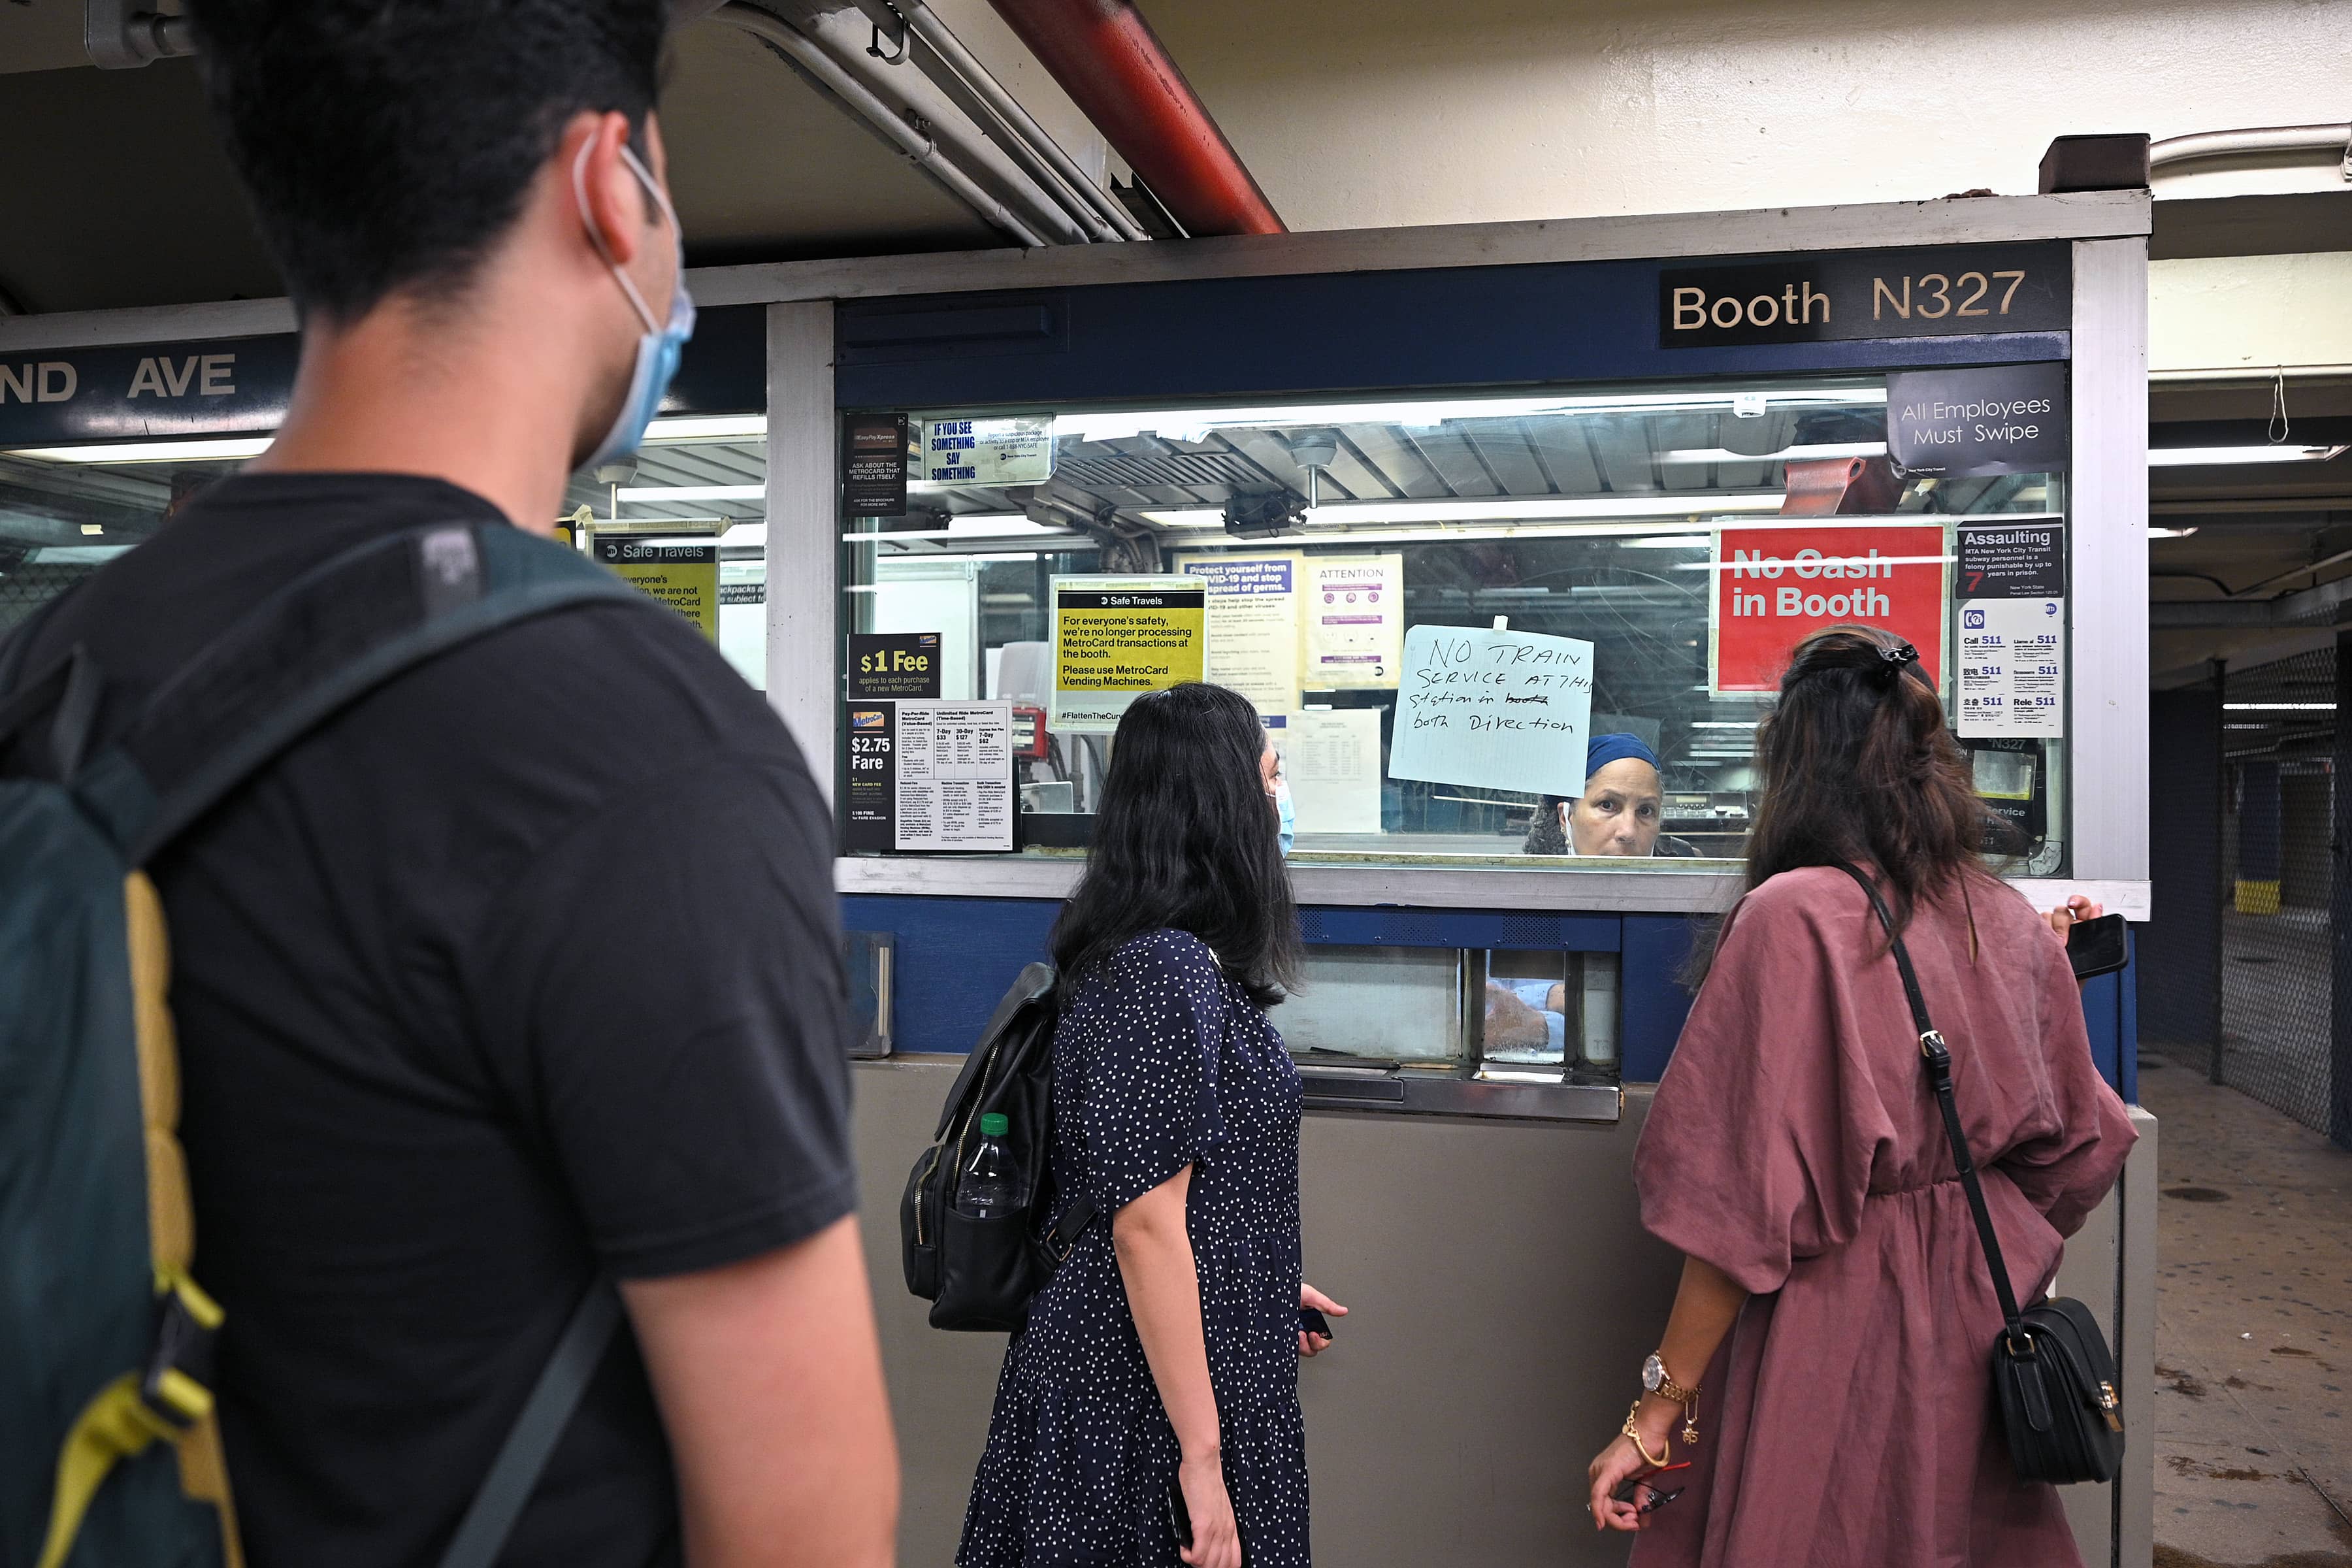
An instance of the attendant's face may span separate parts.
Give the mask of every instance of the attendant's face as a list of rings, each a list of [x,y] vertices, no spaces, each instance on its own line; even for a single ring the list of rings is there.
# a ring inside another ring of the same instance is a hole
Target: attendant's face
[[[1575,855],[1644,858],[1654,855],[1663,805],[1660,775],[1649,763],[1629,756],[1606,764],[1588,778],[1582,797],[1560,805],[1563,831]]]

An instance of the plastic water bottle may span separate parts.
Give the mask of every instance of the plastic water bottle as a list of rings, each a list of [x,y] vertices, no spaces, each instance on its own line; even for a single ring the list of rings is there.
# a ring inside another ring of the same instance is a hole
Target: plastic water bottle
[[[1004,1113],[988,1112],[981,1115],[981,1140],[960,1174],[955,1192],[955,1208],[959,1214],[972,1219],[988,1219],[1019,1209],[1028,1199],[1025,1188],[1004,1140],[1009,1131],[1009,1119]]]

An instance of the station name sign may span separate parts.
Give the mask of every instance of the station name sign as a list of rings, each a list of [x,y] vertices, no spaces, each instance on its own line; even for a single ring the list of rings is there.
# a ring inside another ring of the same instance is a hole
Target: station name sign
[[[139,441],[272,432],[284,417],[299,361],[299,338],[289,332],[241,337],[0,351],[0,450],[116,441]],[[661,410],[665,414],[719,414],[757,411],[765,405],[765,308],[749,305],[704,310]]]
[[[1696,347],[2066,331],[2071,317],[2071,252],[2063,242],[1926,249],[1833,251],[1662,270],[1659,280],[1659,342],[1664,348]]]

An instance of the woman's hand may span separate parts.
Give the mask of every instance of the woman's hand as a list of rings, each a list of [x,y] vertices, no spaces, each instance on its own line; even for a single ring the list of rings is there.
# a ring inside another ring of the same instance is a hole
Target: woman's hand
[[[2063,943],[2067,939],[2074,926],[2084,921],[2100,918],[2104,913],[2104,907],[2082,894],[2078,893],[2069,897],[2065,903],[2048,911],[2044,917],[2054,935]]]
[[[1311,1308],[1320,1311],[1328,1318],[1347,1316],[1349,1310],[1303,1280],[1298,1297],[1301,1309]],[[1311,1333],[1301,1328],[1298,1334],[1298,1353],[1303,1357],[1313,1357],[1330,1345],[1331,1336]]]
[[[1183,1458],[1178,1478],[1192,1524],[1192,1544],[1179,1551],[1182,1562],[1193,1568],[1241,1568],[1242,1555],[1237,1524],[1222,1471],[1221,1453],[1214,1449]]]
[[[1631,1531],[1645,1528],[1645,1520],[1633,1503],[1617,1501],[1612,1494],[1628,1479],[1654,1468],[1635,1447],[1633,1441],[1621,1433],[1595,1457],[1588,1470],[1591,1488],[1588,1508],[1597,1530],[1610,1528]],[[1682,1407],[1654,1395],[1647,1395],[1635,1414],[1634,1424],[1643,1447],[1654,1454],[1668,1453],[1673,1429]]]

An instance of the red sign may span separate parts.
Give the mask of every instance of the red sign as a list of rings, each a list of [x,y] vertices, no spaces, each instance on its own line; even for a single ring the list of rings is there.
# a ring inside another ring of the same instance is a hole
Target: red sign
[[[1728,529],[1717,531],[1714,563],[1712,689],[1718,691],[1775,690],[1796,643],[1816,631],[1841,625],[1865,625],[1894,632],[1917,647],[1926,673],[1940,686],[1947,611],[1944,530],[1937,525],[1811,526]]]

